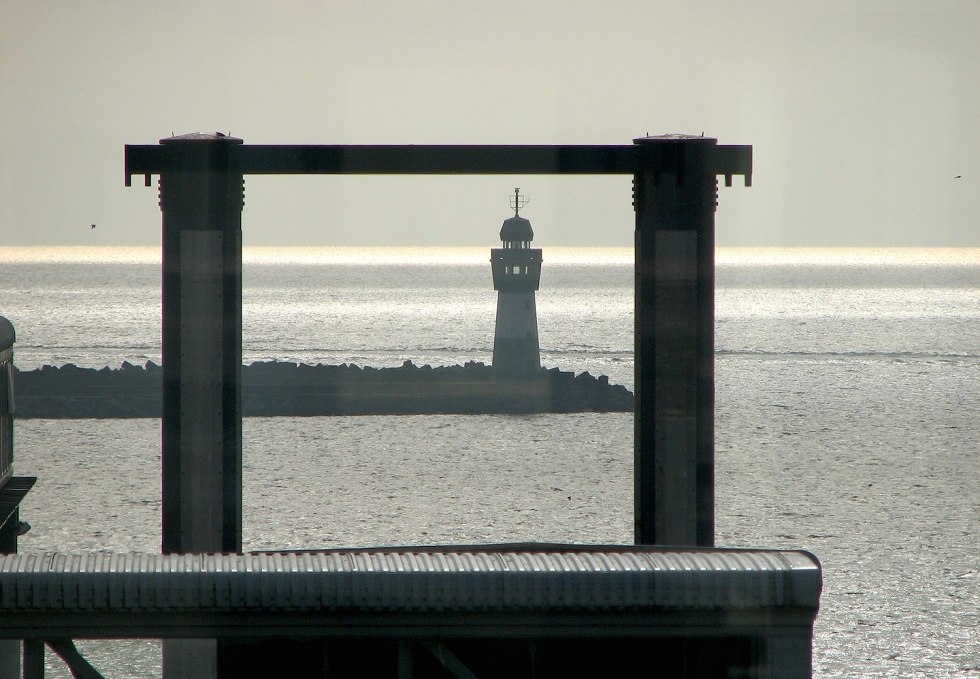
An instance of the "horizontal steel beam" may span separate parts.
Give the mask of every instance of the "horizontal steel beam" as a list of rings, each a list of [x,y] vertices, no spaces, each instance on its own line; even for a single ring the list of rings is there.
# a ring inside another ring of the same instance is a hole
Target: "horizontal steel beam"
[[[227,153],[213,155],[211,164],[201,168],[198,157],[185,154],[180,144],[146,145],[126,145],[125,150],[125,181],[129,187],[132,175],[145,175],[147,186],[151,175],[177,171],[218,170],[254,174],[633,174],[682,171],[683,155],[678,144],[668,143],[624,146],[586,145],[505,145],[501,146],[451,145],[248,145],[228,146]],[[752,168],[752,146],[712,146],[708,171],[715,175],[724,175],[728,184],[732,175],[742,175],[750,185]]]
[[[261,611],[239,610],[150,611],[117,609],[112,611],[85,612],[69,611],[30,614],[22,611],[5,612],[0,622],[0,639],[209,639],[260,640],[310,638],[331,639],[476,639],[564,638],[568,639],[688,637],[762,637],[795,633],[809,639],[816,614],[816,608],[772,609],[687,609],[679,607],[650,610],[603,612],[590,611],[500,612],[461,612],[403,611],[369,612],[324,609],[316,612],[283,611],[273,608]]]

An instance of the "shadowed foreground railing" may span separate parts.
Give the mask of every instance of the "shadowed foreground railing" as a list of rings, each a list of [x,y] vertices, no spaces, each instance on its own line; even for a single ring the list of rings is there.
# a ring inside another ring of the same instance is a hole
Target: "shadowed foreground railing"
[[[811,632],[819,601],[821,574],[817,559],[803,551],[707,549],[532,544],[470,547],[417,547],[248,554],[180,555],[33,554],[0,556],[0,637],[25,639],[25,676],[41,676],[29,666],[40,642],[73,638],[217,638],[219,675],[260,676],[288,664],[294,676],[310,676],[327,663],[332,669],[356,668],[360,674],[439,676],[538,676],[589,669],[613,674],[641,661],[686,676],[804,677],[810,675]]]

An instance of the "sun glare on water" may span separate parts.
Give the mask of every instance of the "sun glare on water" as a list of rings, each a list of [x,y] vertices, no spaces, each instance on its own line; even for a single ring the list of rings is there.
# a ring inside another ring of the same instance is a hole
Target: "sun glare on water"
[[[719,247],[716,251],[715,264],[726,265],[980,265],[980,248],[851,248]],[[247,246],[243,249],[243,264],[358,265],[489,265],[489,246],[449,247],[309,247],[297,246],[287,247]],[[17,246],[0,249],[0,263],[84,263],[157,264],[161,263],[161,249],[156,246]],[[633,265],[635,251],[629,247],[548,247],[544,245],[544,259],[549,265],[608,266]]]

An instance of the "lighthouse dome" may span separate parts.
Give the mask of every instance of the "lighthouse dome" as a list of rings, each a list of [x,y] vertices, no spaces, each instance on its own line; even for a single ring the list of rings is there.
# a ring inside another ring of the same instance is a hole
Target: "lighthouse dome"
[[[531,241],[533,238],[533,232],[529,220],[519,216],[514,216],[504,221],[500,231],[500,240],[505,242],[510,241]]]

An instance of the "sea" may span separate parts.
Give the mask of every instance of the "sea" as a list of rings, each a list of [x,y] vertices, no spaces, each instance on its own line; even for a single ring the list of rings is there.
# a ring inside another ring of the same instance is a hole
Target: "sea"
[[[719,249],[716,254],[716,537],[717,545],[811,550],[822,562],[824,585],[813,643],[815,677],[980,677],[980,249]],[[554,414],[246,418],[244,425],[244,549],[505,542],[632,543],[632,414]],[[495,302],[487,248],[246,248],[244,252],[243,345],[244,359],[395,367],[406,360],[432,366],[491,360]],[[19,542],[20,552],[157,552],[160,548],[160,422],[156,419],[84,420],[20,420],[16,426],[16,474],[39,477],[20,513],[33,527]],[[160,360],[160,251],[155,248],[6,248],[0,249],[0,312],[16,326],[15,360],[21,369],[72,363],[90,368]],[[633,249],[546,247],[537,307],[543,365],[608,377],[633,389]],[[159,677],[161,661],[158,641],[82,641],[79,649],[108,677]],[[57,657],[48,654],[48,677],[70,676]]]

